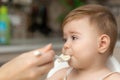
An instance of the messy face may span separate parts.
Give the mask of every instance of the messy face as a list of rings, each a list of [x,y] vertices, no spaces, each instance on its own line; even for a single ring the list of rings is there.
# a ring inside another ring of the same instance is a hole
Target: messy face
[[[97,32],[91,24],[90,26],[89,18],[82,18],[78,20],[74,20],[70,22],[69,22],[66,24],[65,25],[63,28],[63,38],[65,42],[63,48],[63,52],[66,52],[64,53],[71,56],[71,59],[69,61],[69,65],[73,67],[78,69],[81,68],[85,68],[91,66],[95,61],[97,53],[98,53],[97,48]]]

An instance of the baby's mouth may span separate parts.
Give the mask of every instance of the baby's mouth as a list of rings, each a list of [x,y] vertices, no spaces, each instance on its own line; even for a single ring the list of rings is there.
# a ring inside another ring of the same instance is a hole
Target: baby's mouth
[[[62,54],[59,56],[55,55],[55,58],[59,59],[58,60],[58,62],[66,62],[70,60],[71,56],[69,55]]]

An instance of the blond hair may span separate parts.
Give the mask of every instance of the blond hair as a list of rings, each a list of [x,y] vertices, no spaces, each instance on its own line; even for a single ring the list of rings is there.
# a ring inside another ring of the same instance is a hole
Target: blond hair
[[[114,17],[110,11],[104,7],[100,5],[90,4],[92,5],[85,5],[77,8],[71,11],[65,18],[63,22],[62,27],[63,28],[65,24],[73,20],[79,19],[85,17],[89,17],[90,23],[94,24],[96,29],[99,30],[97,31],[103,34],[107,34],[110,38],[110,45],[107,51],[108,52],[111,54],[112,54],[116,43],[117,37],[117,25],[116,21]]]

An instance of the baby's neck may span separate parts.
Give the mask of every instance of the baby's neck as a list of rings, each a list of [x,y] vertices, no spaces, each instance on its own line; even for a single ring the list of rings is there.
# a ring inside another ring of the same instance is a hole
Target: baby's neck
[[[72,73],[74,73],[72,74],[76,76],[74,77],[79,77],[77,78],[82,80],[83,79],[84,80],[85,77],[85,80],[91,80],[95,79],[95,75],[96,76],[96,80],[99,78],[97,77],[101,77],[107,74],[108,73],[112,72],[111,71],[105,67],[99,67],[101,68],[88,69],[87,70],[81,69],[73,69]],[[87,78],[89,79],[86,79]]]

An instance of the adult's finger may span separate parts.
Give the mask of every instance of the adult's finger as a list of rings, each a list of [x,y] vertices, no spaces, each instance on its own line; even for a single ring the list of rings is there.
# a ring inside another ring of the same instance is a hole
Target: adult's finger
[[[36,64],[38,65],[42,65],[50,62],[54,60],[54,58],[55,52],[52,50],[49,51],[43,55],[42,55],[37,58],[37,60]]]
[[[42,52],[43,54],[41,55],[44,55],[47,51],[52,50],[52,44],[49,44],[45,46],[45,47],[31,51],[29,52],[31,55],[31,56],[35,55],[33,56],[38,56],[40,53],[40,56]],[[36,53],[37,51],[37,55]]]
[[[52,49],[52,44],[49,44],[47,45],[41,49],[37,49],[40,51],[44,53],[45,53],[50,50]]]
[[[43,75],[49,72],[50,69],[53,68],[54,64],[54,62],[50,62],[41,66],[39,66],[37,72],[38,70],[38,75]]]

